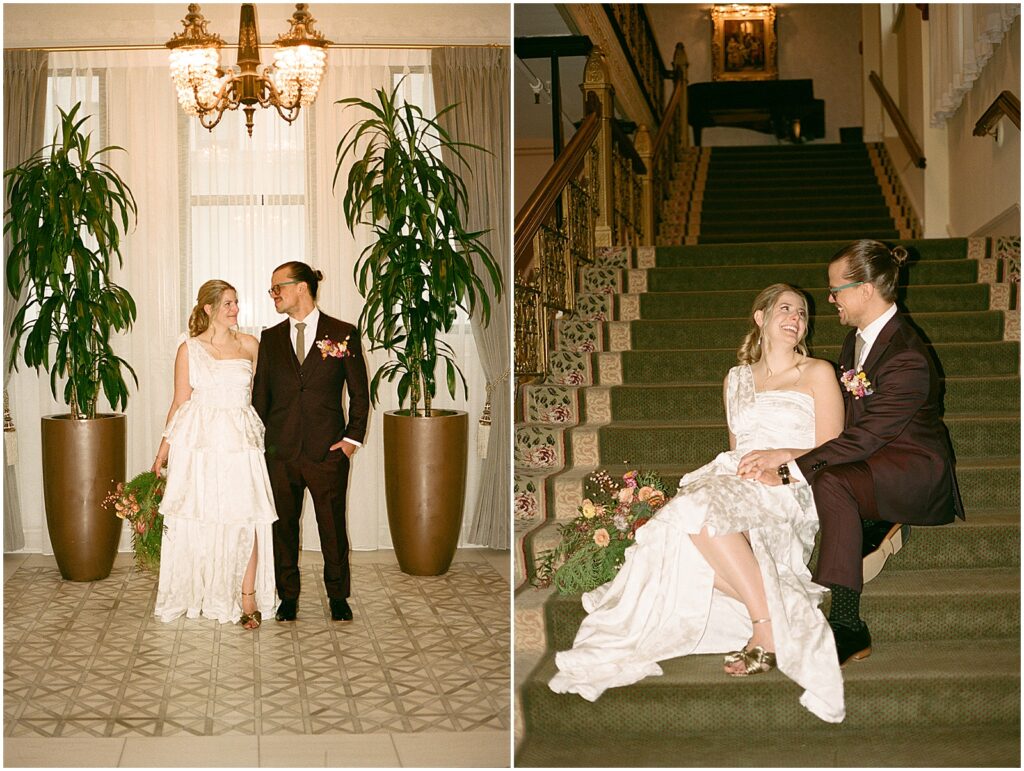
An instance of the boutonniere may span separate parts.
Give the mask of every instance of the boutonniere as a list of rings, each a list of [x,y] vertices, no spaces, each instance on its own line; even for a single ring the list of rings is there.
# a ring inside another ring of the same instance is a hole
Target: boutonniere
[[[317,346],[321,352],[322,359],[326,359],[329,356],[335,358],[343,358],[353,356],[352,352],[348,350],[348,346],[350,335],[347,335],[345,339],[340,342],[335,342],[329,338],[325,338],[316,342]]]
[[[841,377],[841,383],[854,398],[857,399],[874,393],[871,383],[863,370],[857,371],[851,369],[844,372]]]

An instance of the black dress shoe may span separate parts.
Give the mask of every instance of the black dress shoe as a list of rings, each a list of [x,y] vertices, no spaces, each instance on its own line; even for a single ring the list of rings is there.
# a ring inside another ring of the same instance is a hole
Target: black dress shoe
[[[900,551],[909,538],[911,525],[870,520],[863,520],[863,580],[866,584],[880,573],[888,558]]]
[[[353,619],[353,613],[346,599],[329,599],[332,620],[343,622],[351,622]]]
[[[297,599],[282,599],[275,616],[277,621],[282,622],[288,622],[295,621],[297,616]]]
[[[835,640],[840,667],[852,659],[858,661],[868,657],[871,653],[871,638],[866,624],[862,621],[859,630],[840,624],[830,623]]]

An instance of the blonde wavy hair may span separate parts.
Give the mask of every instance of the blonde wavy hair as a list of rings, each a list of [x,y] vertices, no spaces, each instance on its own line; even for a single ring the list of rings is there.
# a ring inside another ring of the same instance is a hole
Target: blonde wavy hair
[[[759,293],[752,306],[750,316],[750,328],[737,352],[738,359],[741,364],[753,364],[760,360],[762,353],[762,331],[754,318],[757,311],[764,313],[763,324],[767,324],[771,318],[779,298],[783,293],[788,292],[794,293],[803,300],[804,306],[809,315],[808,301],[805,293],[788,284],[782,283],[777,283],[767,287]],[[795,346],[795,350],[805,356],[809,355],[808,349],[805,342],[807,333]]]
[[[237,289],[223,280],[213,279],[202,284],[198,291],[195,305],[190,315],[188,322],[189,335],[195,338],[210,327],[210,316],[205,310],[205,306],[209,305],[214,308],[218,306],[225,291],[233,291],[237,294]]]

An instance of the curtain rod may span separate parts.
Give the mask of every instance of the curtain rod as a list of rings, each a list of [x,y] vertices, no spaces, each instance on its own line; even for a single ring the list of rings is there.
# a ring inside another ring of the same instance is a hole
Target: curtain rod
[[[127,51],[168,50],[164,44],[126,44],[122,45],[100,45],[4,47],[3,51],[16,51],[39,50],[49,52]],[[369,43],[356,44],[340,43],[331,43],[327,49],[389,49],[412,50],[430,50],[441,48],[511,48],[508,44],[491,43],[481,44],[403,44]],[[224,44],[222,49],[237,49],[237,45]],[[261,49],[274,49],[272,45],[260,45]]]

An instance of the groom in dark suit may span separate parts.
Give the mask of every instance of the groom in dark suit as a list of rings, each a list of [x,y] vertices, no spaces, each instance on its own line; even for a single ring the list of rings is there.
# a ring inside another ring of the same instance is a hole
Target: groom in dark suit
[[[907,256],[905,249],[863,239],[836,253],[828,266],[829,300],[837,309],[841,324],[856,328],[847,335],[840,356],[840,377],[846,412],[844,430],[839,436],[759,477],[768,484],[788,483],[791,477],[810,482],[820,523],[820,553],[813,580],[831,589],[832,598],[829,616],[841,664],[869,656],[872,640],[858,608],[866,570],[877,573],[886,557],[898,550],[909,535],[909,525],[940,525],[964,517],[948,434],[941,417],[941,386],[925,342],[895,308],[898,273]],[[879,547],[865,559],[863,545]]]
[[[285,321],[262,332],[253,387],[253,405],[266,426],[265,455],[279,520],[273,526],[276,585],[281,602],[276,615],[277,621],[295,621],[300,589],[299,566],[299,525],[305,489],[311,490],[324,561],[324,578],[333,621],[351,622],[349,552],[345,515],[350,458],[361,445],[365,435],[369,406],[367,376],[357,328],[348,323],[328,316],[316,307],[317,286],[324,275],[301,262],[288,262],[273,271],[269,293],[278,312],[289,316]],[[343,388],[347,386],[349,401],[347,416],[343,408]]]

